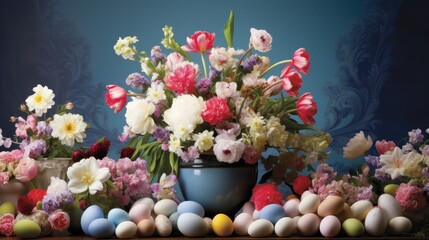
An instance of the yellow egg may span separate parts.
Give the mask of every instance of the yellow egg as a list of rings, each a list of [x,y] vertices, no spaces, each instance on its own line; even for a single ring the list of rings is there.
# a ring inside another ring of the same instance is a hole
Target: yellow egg
[[[227,215],[223,214],[218,214],[213,218],[212,223],[212,229],[215,234],[221,237],[226,237],[232,235],[232,234],[234,230],[234,226],[232,221]]]
[[[399,185],[397,184],[389,184],[385,186],[383,190],[385,191],[383,192],[391,195],[394,196],[396,195],[396,192],[399,187]]]

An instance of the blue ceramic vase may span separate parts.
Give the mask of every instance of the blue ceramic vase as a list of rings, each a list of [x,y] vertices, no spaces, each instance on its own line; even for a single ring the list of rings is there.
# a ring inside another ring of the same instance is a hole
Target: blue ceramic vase
[[[179,167],[178,179],[181,191],[185,199],[195,201],[201,204],[204,208],[206,212],[206,216],[212,217],[219,213],[223,213],[233,217],[238,210],[242,207],[245,202],[250,200],[252,190],[256,183],[257,179],[257,164],[251,165],[245,164],[243,160],[232,164],[219,162],[214,155],[201,155],[200,159],[187,163],[182,162]]]

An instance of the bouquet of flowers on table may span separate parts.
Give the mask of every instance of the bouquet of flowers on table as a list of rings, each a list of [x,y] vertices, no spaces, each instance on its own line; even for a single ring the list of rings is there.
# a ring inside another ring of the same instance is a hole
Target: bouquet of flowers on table
[[[149,171],[153,177],[172,172],[177,174],[179,161],[192,161],[204,154],[214,154],[218,161],[228,163],[243,161],[248,164],[255,164],[261,160],[269,173],[266,178],[279,184],[283,181],[290,183],[305,166],[327,157],[325,150],[331,140],[329,135],[313,128],[314,116],[317,112],[317,105],[310,93],[300,93],[303,80],[301,74],[308,74],[310,63],[310,56],[304,48],[300,48],[293,53],[292,58],[272,64],[267,56],[258,55],[270,51],[272,47],[272,37],[267,31],[251,28],[250,33],[249,48],[245,50],[233,48],[233,13],[230,17],[223,32],[229,46],[221,47],[215,44],[216,34],[205,31],[197,31],[186,39],[187,44],[180,44],[174,37],[173,28],[168,26],[163,27],[164,37],[160,43],[170,52],[164,52],[160,46],[153,47],[149,54],[137,48],[138,38],[129,36],[119,39],[114,47],[115,53],[125,59],[138,62],[145,76],[137,72],[129,75],[125,83],[135,90],[127,92],[123,87],[115,85],[107,85],[106,102],[117,114],[125,107],[126,126],[123,133],[119,138],[123,141],[130,139],[129,146],[136,149],[133,158],[147,158]],[[278,66],[283,66],[283,70],[267,75]],[[193,61],[193,57],[201,58],[201,65]],[[261,154],[271,149],[270,155],[266,158]],[[304,133],[300,130],[311,130]]]

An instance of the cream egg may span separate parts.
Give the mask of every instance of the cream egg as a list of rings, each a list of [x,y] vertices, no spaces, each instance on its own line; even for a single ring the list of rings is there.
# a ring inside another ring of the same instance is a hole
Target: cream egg
[[[269,236],[273,233],[273,229],[274,229],[273,225],[269,220],[263,219],[257,219],[249,225],[248,230],[248,234],[252,237],[265,237]]]
[[[275,234],[279,237],[287,237],[293,234],[296,230],[296,223],[292,218],[288,217],[283,217],[285,218],[281,218],[275,225],[274,230]]]
[[[308,193],[305,198],[303,198],[299,204],[298,209],[301,214],[314,213],[316,212],[318,207],[320,203],[320,199],[318,195],[312,193]]]
[[[365,219],[364,225],[367,233],[372,236],[382,236],[384,233],[386,229],[387,224],[387,220],[386,216],[384,212],[381,208],[377,207],[375,207],[369,211]]]
[[[355,218],[359,220],[360,221],[364,220],[368,212],[373,208],[373,204],[368,200],[360,200],[356,202],[350,207],[353,214],[353,218]]]

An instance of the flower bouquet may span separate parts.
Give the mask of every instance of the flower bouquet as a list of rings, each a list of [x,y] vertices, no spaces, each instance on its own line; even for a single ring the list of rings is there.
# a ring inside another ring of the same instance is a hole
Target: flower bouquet
[[[129,146],[136,150],[132,157],[146,159],[151,177],[161,177],[163,173],[178,173],[179,161],[192,161],[205,154],[214,154],[219,162],[232,163],[243,161],[248,164],[255,164],[261,160],[268,171],[265,179],[279,184],[284,181],[290,183],[305,166],[327,157],[325,150],[331,140],[328,134],[316,130],[311,126],[315,123],[314,116],[317,112],[317,105],[310,93],[299,94],[302,83],[302,73],[307,75],[310,65],[309,53],[303,48],[296,50],[291,59],[271,64],[269,57],[257,55],[254,51],[265,53],[271,50],[272,38],[268,31],[251,28],[250,33],[249,49],[245,50],[233,48],[234,15],[232,11],[224,29],[224,33],[228,47],[215,47],[216,34],[205,31],[198,31],[188,37],[186,46],[179,44],[174,37],[172,26],[163,27],[164,37],[160,43],[171,53],[164,53],[160,46],[152,47],[150,54],[138,50],[136,45],[139,41],[136,36],[120,38],[114,47],[115,53],[128,60],[140,62],[141,70],[146,74],[131,73],[125,82],[135,90],[128,92],[118,85],[107,85],[106,102],[117,113],[126,106],[125,116],[127,125],[119,139],[123,141],[130,139]],[[281,65],[285,66],[278,73],[267,78],[267,74],[276,67]],[[201,65],[193,61],[194,53],[201,58]],[[261,155],[265,152],[269,153],[268,158]],[[127,101],[127,96],[131,97],[131,101]],[[311,130],[304,133],[300,130]]]

